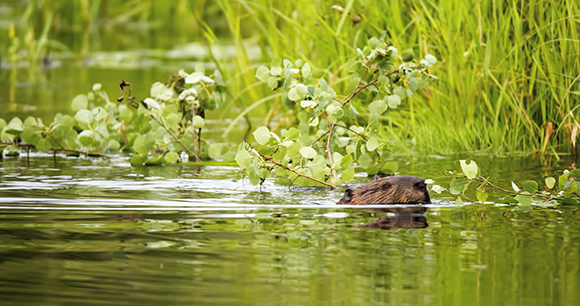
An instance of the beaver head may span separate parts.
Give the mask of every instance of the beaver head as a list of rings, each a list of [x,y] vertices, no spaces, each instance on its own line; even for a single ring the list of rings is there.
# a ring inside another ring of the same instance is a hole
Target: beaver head
[[[381,178],[376,175],[373,181],[353,189],[347,189],[342,199],[336,204],[350,204],[354,205],[367,204],[426,204],[431,203],[425,180],[421,178],[410,176],[394,176]]]

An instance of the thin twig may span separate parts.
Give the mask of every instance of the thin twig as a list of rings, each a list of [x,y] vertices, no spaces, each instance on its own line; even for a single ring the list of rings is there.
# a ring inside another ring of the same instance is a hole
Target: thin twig
[[[325,182],[312,177],[307,175],[302,174],[295,170],[291,169],[288,167],[273,160],[269,157],[261,155],[260,155],[262,158],[266,160],[266,162],[282,168],[293,173],[297,174],[298,176],[306,178],[314,181],[324,185],[328,186],[333,189],[336,189],[337,187],[330,183]]]

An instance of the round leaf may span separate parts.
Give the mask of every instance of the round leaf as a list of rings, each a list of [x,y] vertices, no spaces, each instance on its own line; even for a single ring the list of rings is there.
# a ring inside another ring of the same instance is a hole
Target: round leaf
[[[245,150],[240,150],[242,151],[238,151],[234,159],[235,159],[238,164],[240,167],[245,169],[246,168],[251,164],[252,160],[252,156]]]
[[[79,122],[87,124],[90,124],[94,119],[93,113],[90,111],[85,109],[81,109],[76,113],[75,117]]]
[[[478,172],[478,168],[476,163],[473,161],[472,161],[468,164],[467,165],[466,160],[460,160],[460,163],[462,170],[469,180],[475,178]]]
[[[164,157],[165,161],[168,163],[177,162],[175,161],[179,160],[179,154],[177,152],[171,151],[172,152],[168,152]]]
[[[197,115],[193,117],[192,121],[195,128],[203,128],[205,126],[205,122],[203,118],[200,116]]]
[[[306,158],[312,158],[316,157],[317,153],[313,148],[309,147],[302,147],[299,151],[302,156]]]
[[[88,105],[88,98],[87,96],[83,94],[78,94],[80,95],[75,96],[72,101],[71,103],[71,107],[73,111],[77,111],[82,109],[86,109]]]
[[[549,177],[545,179],[546,187],[547,185],[548,189],[552,189],[555,185],[556,181],[553,177]]]
[[[270,137],[270,132],[268,128],[264,126],[261,126],[253,132],[254,137],[259,144],[262,145],[263,145],[269,141]]]

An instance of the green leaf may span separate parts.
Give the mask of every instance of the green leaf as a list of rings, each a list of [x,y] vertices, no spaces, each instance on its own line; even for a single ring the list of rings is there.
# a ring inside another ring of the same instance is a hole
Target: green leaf
[[[21,120],[17,117],[14,117],[4,129],[3,132],[14,135],[17,135],[21,133],[23,129],[23,125]]]
[[[195,128],[203,128],[205,126],[205,122],[203,118],[201,116],[197,115],[193,117],[192,121]]]
[[[314,158],[317,154],[316,150],[310,147],[302,147],[299,151],[302,156],[306,158]]]
[[[556,181],[553,177],[549,177],[545,179],[546,187],[547,185],[548,189],[552,189],[555,185]]]
[[[402,56],[403,61],[405,62],[409,62],[413,60],[413,56],[414,57],[412,53],[403,53]]]
[[[92,112],[88,110],[84,109],[80,109],[82,110],[78,110],[75,116],[75,117],[78,121],[82,123],[89,124],[93,122],[94,121],[94,117]]]
[[[559,188],[560,186],[561,190],[568,181],[568,177],[566,175],[563,175],[559,176]]]
[[[311,100],[302,100],[300,103],[301,107],[304,108],[313,107],[317,106],[317,103],[315,101]]]
[[[108,112],[102,107],[97,107],[92,109],[92,112],[94,116],[95,120],[99,121],[107,117],[108,116]]]
[[[512,181],[511,183],[512,187],[512,189],[516,192],[520,192],[520,188]]]
[[[28,144],[33,144],[34,146],[36,142],[41,138],[41,134],[42,130],[40,128],[36,127],[27,127],[22,131],[21,136],[22,141],[23,141]]]
[[[239,150],[234,158],[240,167],[245,169],[246,168],[251,164],[252,160],[252,156],[245,150]]]
[[[171,163],[175,162],[179,160],[179,154],[177,152],[171,151],[172,152],[168,152],[164,157],[164,158],[167,163]]]
[[[85,130],[78,134],[77,138],[83,146],[89,147],[94,145],[94,136],[92,131],[90,130]]]
[[[476,161],[472,161],[468,164],[467,165],[466,160],[460,160],[460,163],[462,170],[467,177],[468,179],[472,179],[476,177],[478,172],[478,168],[476,163],[474,162]]]
[[[458,196],[455,201],[455,204],[458,205],[463,205],[464,203],[462,199]]]
[[[367,150],[370,152],[374,151],[380,144],[377,139],[373,136],[367,141],[366,146]]]
[[[67,130],[73,127],[75,122],[73,118],[72,117],[68,115],[64,115],[60,120],[58,123],[60,127],[64,130]]]
[[[4,130],[3,129],[7,124],[5,120],[1,118],[0,119],[0,131]]]
[[[437,60],[433,55],[429,54],[428,53],[425,57],[425,60],[431,65],[435,64],[437,61]]]
[[[340,163],[342,169],[347,169],[352,164],[353,160],[353,159],[352,155],[348,154],[344,156],[343,157]]]
[[[220,156],[221,153],[223,149],[223,145],[219,143],[214,143],[208,146],[208,156],[213,159],[215,159]]]
[[[388,101],[388,106],[391,108],[395,108],[401,104],[401,98],[397,95],[391,95],[387,97]]]
[[[483,203],[486,201],[489,195],[486,192],[485,194],[485,189],[477,189],[476,194],[477,199]]]
[[[108,145],[107,145],[110,150],[116,151],[120,149],[120,144],[117,140],[113,139],[111,139],[108,141]]]
[[[255,75],[257,79],[263,82],[267,82],[269,77],[271,76],[270,73],[270,71],[266,66],[262,65],[260,66],[259,66],[256,72],[256,75]]]
[[[40,138],[39,138],[35,144],[34,144],[37,150],[42,151],[47,151],[51,149],[53,147],[48,139]]]
[[[393,91],[395,95],[399,96],[401,100],[406,98],[406,90],[405,88],[401,86],[397,86]]]
[[[515,204],[519,202],[512,196],[509,196],[509,195],[504,198],[503,202],[507,204]]]
[[[355,170],[353,167],[349,167],[344,171],[343,172],[341,176],[344,182],[348,182],[352,180],[354,178]]]
[[[258,185],[260,182],[260,176],[254,171],[250,171],[248,175],[248,178],[251,184],[254,186]]]
[[[87,96],[83,94],[78,94],[80,95],[75,96],[72,101],[71,103],[71,107],[73,111],[77,111],[82,109],[86,109],[88,105],[88,98]]]
[[[294,128],[290,128],[286,133],[284,136],[285,138],[285,140],[289,140],[293,141],[298,140],[300,136],[300,132],[298,129]]]
[[[156,101],[155,100],[150,98],[146,98],[143,102],[147,105],[148,109],[157,109],[161,108],[160,104]]]
[[[451,194],[456,195],[462,194],[465,190],[466,187],[469,182],[470,181],[466,178],[454,178],[450,183],[450,190],[449,190]]]
[[[379,115],[380,115],[385,111],[386,111],[388,107],[384,100],[379,100],[372,102],[369,106],[369,111],[374,114]]]
[[[270,132],[268,128],[264,126],[261,126],[253,132],[254,137],[257,142],[261,145],[262,145],[266,144],[269,140],[271,135],[270,136]]]
[[[204,73],[202,72],[194,72],[190,74],[185,78],[185,83],[188,84],[195,84],[199,82],[202,78],[204,75]]]
[[[514,198],[523,206],[529,206],[531,205],[532,197],[531,195],[518,195]]]
[[[538,187],[538,183],[532,180],[528,180],[523,182],[523,189],[527,192],[531,194],[533,194],[537,191]]]
[[[172,129],[176,128],[181,120],[181,116],[180,113],[169,113],[171,114],[167,115],[165,119],[166,125],[168,128]]]
[[[150,92],[150,96],[154,98],[155,98],[161,95],[169,89],[162,83],[160,82],[155,82],[151,87]]]
[[[269,87],[273,90],[277,88],[278,86],[278,79],[276,77],[270,76],[269,76],[267,80],[268,84]]]
[[[291,88],[288,93],[288,99],[292,100],[293,101],[297,101],[301,99],[300,95],[297,93],[297,89],[295,88]]]
[[[382,169],[391,171],[391,173],[396,173],[398,170],[398,162],[394,161],[390,161],[388,162],[387,162],[383,165]]]
[[[366,154],[361,154],[361,155],[358,160],[358,164],[363,168],[366,169],[372,166],[372,159],[371,159],[369,154],[365,153]]]
[[[145,154],[133,154],[133,155],[131,158],[130,162],[132,166],[137,166],[144,165],[147,160],[148,156]]]
[[[23,126],[24,128],[29,127],[34,127],[38,125],[38,124],[37,120],[33,117],[30,116],[26,118],[23,124]]]
[[[133,150],[139,154],[141,154],[145,155],[149,153],[149,151],[153,149],[155,143],[155,139],[153,134],[154,133],[150,132],[148,134],[142,135],[137,136],[134,142],[133,146]]]
[[[305,63],[302,67],[301,69],[303,77],[306,78],[311,75],[311,68],[309,64],[307,63]]]

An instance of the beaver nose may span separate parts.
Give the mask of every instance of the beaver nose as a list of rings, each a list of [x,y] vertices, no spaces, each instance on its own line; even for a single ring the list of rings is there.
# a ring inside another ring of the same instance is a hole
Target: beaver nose
[[[426,191],[424,199],[421,203],[422,204],[431,204],[431,202],[429,194]]]

